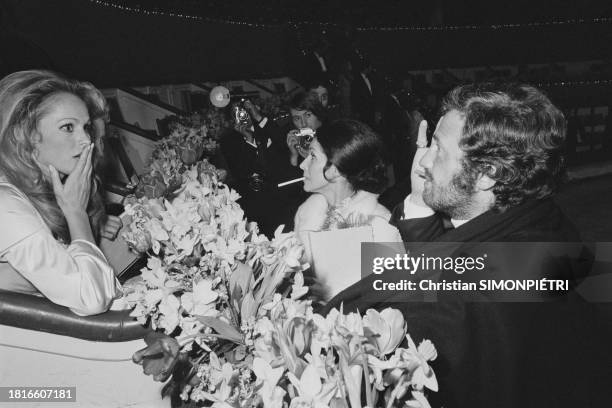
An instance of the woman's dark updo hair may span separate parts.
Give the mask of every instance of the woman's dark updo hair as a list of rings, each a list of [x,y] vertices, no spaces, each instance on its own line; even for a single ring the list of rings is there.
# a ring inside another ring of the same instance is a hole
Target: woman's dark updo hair
[[[346,119],[339,119],[323,126],[317,130],[317,140],[329,160],[324,169],[324,175],[328,168],[333,164],[352,186],[355,191],[362,190],[373,193],[379,194],[386,189],[387,183],[384,145],[381,139],[370,127],[358,121]]]

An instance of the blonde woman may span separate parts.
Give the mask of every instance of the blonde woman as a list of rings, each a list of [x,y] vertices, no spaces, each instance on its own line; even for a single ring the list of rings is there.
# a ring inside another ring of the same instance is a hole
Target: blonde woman
[[[11,74],[0,81],[0,224],[3,230],[0,236],[0,290],[12,291],[43,296],[81,315],[91,315],[106,311],[116,297],[120,296],[121,287],[115,277],[113,270],[96,244],[97,231],[102,230],[102,235],[110,237],[116,234],[117,226],[102,227],[106,218],[98,190],[98,182],[94,172],[96,156],[96,142],[103,133],[106,105],[102,94],[90,84],[67,79],[49,71],[24,71]]]

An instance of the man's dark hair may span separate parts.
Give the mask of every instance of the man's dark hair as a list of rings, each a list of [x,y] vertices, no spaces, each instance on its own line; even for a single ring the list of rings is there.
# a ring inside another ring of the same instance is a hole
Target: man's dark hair
[[[381,193],[386,188],[387,183],[384,145],[381,138],[368,126],[358,121],[347,119],[339,119],[321,127],[317,131],[317,139],[328,159],[324,172],[333,164],[352,186],[355,191],[362,190],[377,194]]]
[[[325,79],[318,75],[314,75],[309,78],[304,80],[302,84],[303,88],[308,92],[312,91],[319,87],[322,87],[329,91],[330,86],[329,81]]]
[[[501,211],[531,199],[540,199],[550,196],[557,191],[565,175],[564,158],[566,123],[563,113],[540,91],[530,85],[510,84],[483,84],[460,86],[451,91],[442,103],[442,113],[453,110],[458,111],[465,121],[459,146],[465,153],[463,167],[473,177],[479,174],[485,174],[492,178],[496,183],[492,190],[496,199],[493,209]]]
[[[288,105],[288,108],[291,109],[303,111],[308,111],[312,113],[323,123],[327,121],[328,117],[328,112],[326,108],[324,108],[320,101],[318,96],[314,93],[310,92],[299,92],[291,99]]]

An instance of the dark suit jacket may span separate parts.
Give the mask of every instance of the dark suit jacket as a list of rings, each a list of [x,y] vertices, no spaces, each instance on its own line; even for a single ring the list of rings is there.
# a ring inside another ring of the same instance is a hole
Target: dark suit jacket
[[[232,186],[242,195],[249,193],[249,182],[250,178],[253,173],[263,174],[266,173],[265,154],[266,147],[261,145],[256,147],[246,142],[242,134],[232,129],[227,129],[221,137],[220,142],[220,149],[228,166],[229,171],[233,181]]]
[[[330,78],[330,59],[323,56],[326,66],[327,71],[323,71],[319,60],[314,53],[314,52],[310,51],[300,56],[297,61],[297,65],[294,70],[295,72],[295,79],[301,84],[305,86],[317,82],[327,82]]]
[[[293,230],[293,219],[298,207],[305,199],[305,194],[303,190],[303,183],[296,183],[285,187],[277,188],[279,183],[303,176],[302,171],[298,168],[291,166],[289,159],[289,152],[284,139],[283,131],[269,120],[265,127],[254,126],[257,147],[248,144],[239,132],[230,129],[221,137],[221,150],[233,180],[232,186],[236,189],[241,196],[239,203],[245,211],[248,220],[258,222],[261,231],[270,237],[279,225],[284,224],[287,230]],[[264,181],[260,191],[254,191],[250,182],[253,173],[258,173]]]
[[[603,406],[609,402],[602,395],[606,387],[594,387],[595,380],[602,377],[605,370],[601,365],[602,342],[598,343],[601,332],[595,332],[601,320],[592,306],[583,301],[572,291],[562,296],[544,297],[533,303],[506,303],[491,301],[474,302],[474,296],[467,299],[456,293],[446,294],[440,293],[436,302],[418,301],[421,294],[375,292],[371,283],[381,275],[370,275],[333,298],[324,312],[343,303],[345,310],[357,309],[363,312],[369,308],[396,307],[402,311],[407,322],[408,331],[417,343],[422,339],[431,339],[438,351],[438,358],[432,365],[439,381],[440,392],[430,394],[431,406],[458,407],[538,407]],[[592,255],[581,243],[574,227],[550,199],[525,203],[502,214],[488,212],[453,230],[445,232],[441,215],[411,220],[400,220],[399,216],[403,210],[401,205],[394,212],[392,221],[399,229],[404,240],[425,242],[416,254],[428,253],[427,242],[448,243],[446,255],[482,255],[487,242],[574,242],[579,256],[573,259],[552,258],[541,252],[510,254],[506,251],[488,254],[487,266],[511,276],[514,271],[507,268],[508,257],[531,259],[528,270],[518,272],[521,277],[553,276],[567,278],[574,285],[588,273]],[[387,282],[406,277],[405,271],[385,271]],[[458,279],[453,272],[444,279]],[[416,301],[407,301],[410,296],[417,296]],[[469,279],[465,273],[460,279]]]
[[[363,78],[360,73],[356,73],[351,85],[351,109],[353,114],[356,118],[372,127],[375,125],[374,120],[375,113],[377,110],[377,85],[372,75],[367,76],[371,85],[372,93],[368,88]]]

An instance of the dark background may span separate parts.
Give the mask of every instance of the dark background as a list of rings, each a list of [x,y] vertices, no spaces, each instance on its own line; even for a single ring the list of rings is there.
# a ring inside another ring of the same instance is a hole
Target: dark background
[[[477,0],[391,1],[223,0],[139,0],[108,1],[76,0],[0,0],[0,75],[20,69],[38,67],[52,68],[74,77],[88,80],[101,87],[147,85],[276,76],[286,74],[289,60],[297,50],[308,46],[314,36],[324,30],[329,38],[339,38],[351,26],[355,43],[380,71],[399,77],[408,70],[434,68],[505,64],[544,63],[559,61],[608,60],[612,57],[612,21],[592,19],[612,16],[612,5],[603,1],[562,1],[522,0],[507,2]],[[196,18],[172,16],[168,13],[189,15]],[[503,24],[519,24],[510,27]]]

